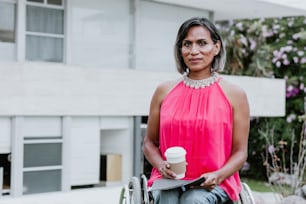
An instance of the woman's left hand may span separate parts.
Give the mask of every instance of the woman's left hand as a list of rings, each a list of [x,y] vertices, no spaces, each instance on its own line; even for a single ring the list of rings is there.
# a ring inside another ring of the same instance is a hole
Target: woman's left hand
[[[209,190],[213,190],[216,186],[220,184],[220,180],[218,174],[215,172],[208,172],[210,173],[206,173],[201,176],[205,178],[205,180],[200,186]]]

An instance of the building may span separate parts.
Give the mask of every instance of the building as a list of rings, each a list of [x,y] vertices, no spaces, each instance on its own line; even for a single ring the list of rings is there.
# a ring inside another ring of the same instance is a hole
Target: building
[[[149,102],[154,89],[159,82],[179,76],[175,71],[173,55],[173,45],[177,30],[182,21],[193,16],[203,16],[213,20],[284,15],[298,15],[305,11],[257,1],[236,0],[237,6],[229,5],[226,0],[217,3],[194,1],[190,1],[136,0],[21,0],[0,0],[0,164],[3,168],[0,183],[2,194],[14,196],[53,191],[69,191],[75,188],[99,185],[105,180],[108,186],[112,181],[127,182],[130,177],[141,173],[141,138],[149,108]],[[250,97],[253,116],[276,116],[284,114],[284,80],[251,79],[242,77],[232,79],[238,83],[243,83]],[[107,166],[112,161],[119,162],[120,170],[115,177],[105,178],[105,158]],[[280,100],[261,101],[259,95],[267,96],[272,93]],[[265,87],[259,91],[252,90],[253,83]],[[268,111],[255,104],[264,104]],[[260,6],[260,10],[255,10],[256,6]]]

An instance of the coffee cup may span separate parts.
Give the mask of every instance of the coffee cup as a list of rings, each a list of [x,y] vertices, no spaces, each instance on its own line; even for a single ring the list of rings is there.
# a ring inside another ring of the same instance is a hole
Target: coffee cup
[[[176,179],[181,179],[185,177],[186,167],[186,151],[183,147],[175,146],[173,147],[171,147],[166,150],[165,155],[167,161],[170,165],[170,169],[174,172],[176,173]]]

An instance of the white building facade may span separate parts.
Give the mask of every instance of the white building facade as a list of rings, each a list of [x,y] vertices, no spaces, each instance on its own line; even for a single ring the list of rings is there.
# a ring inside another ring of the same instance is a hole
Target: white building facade
[[[145,119],[148,114],[151,96],[157,84],[168,79],[180,77],[175,70],[173,52],[176,33],[180,24],[189,17],[200,16],[213,19],[214,15],[213,10],[157,1],[143,0],[0,0],[0,154],[0,166],[2,170],[0,186],[3,195],[18,196],[43,192],[66,191],[79,187],[100,185],[104,180],[101,173],[105,167],[102,161],[104,155],[119,155],[120,160],[119,183],[127,183],[131,175],[139,175],[142,171],[141,143],[145,126]],[[285,111],[285,84],[283,80],[256,79],[248,77],[233,78],[229,76],[224,76],[242,86],[247,91],[250,102],[252,116],[283,116]],[[266,102],[267,96],[272,99]],[[106,186],[111,183],[106,181]]]

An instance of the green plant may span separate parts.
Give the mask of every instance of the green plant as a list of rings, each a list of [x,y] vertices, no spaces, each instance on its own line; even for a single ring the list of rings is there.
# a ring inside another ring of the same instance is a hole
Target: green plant
[[[249,139],[249,153],[248,162],[250,166],[249,170],[241,172],[244,176],[260,179],[267,179],[267,173],[265,168],[263,168],[262,153],[266,153],[266,148],[267,140],[259,135],[258,130],[273,129],[274,141],[283,141],[287,142],[283,150],[289,152],[291,148],[296,146],[295,141],[299,141],[303,136],[300,134],[305,128],[299,120],[299,116],[304,115],[304,98],[306,95],[306,54],[306,29],[305,31],[306,19],[305,15],[298,17],[275,18],[248,20],[239,20],[218,22],[219,27],[225,40],[227,49],[227,62],[224,74],[241,75],[275,78],[282,78],[286,80],[286,114],[284,117],[264,118],[252,118]],[[281,165],[282,169],[292,173],[293,167],[289,165],[291,160],[296,161],[300,154],[298,148],[293,148],[291,155],[287,153],[279,157],[285,162]],[[292,140],[293,134],[295,139]]]
[[[265,151],[262,155],[263,159],[263,163],[266,168],[267,175],[269,179],[269,184],[274,184],[273,187],[278,189],[283,195],[294,194],[305,184],[304,178],[306,165],[306,98],[305,96],[304,114],[299,117],[299,120],[302,124],[302,128],[299,141],[296,138],[294,131],[292,131],[291,138],[290,143],[291,141],[290,150],[289,147],[288,142],[283,140],[275,141],[274,132],[274,128],[268,127],[268,126],[263,130],[259,130],[260,135],[266,140],[266,146]],[[295,147],[298,153],[296,158],[294,157]],[[287,154],[289,157],[289,165],[286,159]],[[290,191],[288,191],[288,186],[290,186]]]

